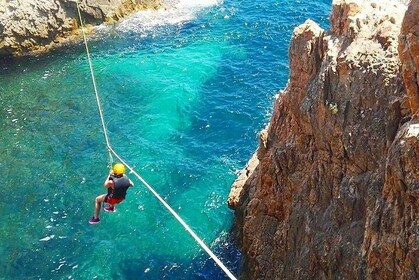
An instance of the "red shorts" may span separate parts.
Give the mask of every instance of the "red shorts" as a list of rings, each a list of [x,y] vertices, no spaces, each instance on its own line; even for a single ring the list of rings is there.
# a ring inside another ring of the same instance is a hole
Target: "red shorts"
[[[105,201],[106,203],[114,205],[115,204],[117,204],[123,201],[125,199],[123,198],[110,198],[107,196],[106,195]]]

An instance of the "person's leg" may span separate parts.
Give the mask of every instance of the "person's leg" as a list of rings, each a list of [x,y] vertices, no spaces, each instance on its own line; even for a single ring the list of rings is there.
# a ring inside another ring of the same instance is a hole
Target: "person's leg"
[[[109,198],[104,202],[108,203],[109,206],[104,208],[105,211],[108,212],[115,212],[116,210],[116,205],[120,203],[120,202],[124,200],[123,198]]]
[[[107,202],[109,206],[108,206],[103,209],[107,212],[115,212],[115,204],[108,202]]]
[[[99,218],[99,214],[101,207],[102,203],[105,201],[106,195],[107,194],[104,194],[97,196],[95,200],[94,218],[94,219],[98,219]]]

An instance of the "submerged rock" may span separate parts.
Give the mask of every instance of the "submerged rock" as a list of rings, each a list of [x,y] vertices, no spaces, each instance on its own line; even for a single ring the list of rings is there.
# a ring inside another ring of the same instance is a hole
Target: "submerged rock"
[[[237,235],[245,257],[245,278],[256,279],[417,279],[419,275],[419,223],[417,218],[419,189],[419,148],[417,102],[417,77],[418,62],[417,41],[418,0],[412,0],[408,8],[402,1],[388,1],[334,0],[332,10],[330,31],[325,31],[310,19],[294,30],[289,48],[290,60],[290,77],[286,89],[278,94],[270,122],[262,135],[258,151],[233,185],[228,204],[235,210]]]
[[[105,22],[112,22],[141,9],[156,9],[162,6],[162,0],[40,0],[10,1],[2,0],[0,7],[0,56],[11,56],[23,55],[46,51],[55,46],[70,42],[75,38],[79,38],[80,32],[78,29],[80,25],[77,9],[77,2],[79,2],[84,24],[96,25]]]

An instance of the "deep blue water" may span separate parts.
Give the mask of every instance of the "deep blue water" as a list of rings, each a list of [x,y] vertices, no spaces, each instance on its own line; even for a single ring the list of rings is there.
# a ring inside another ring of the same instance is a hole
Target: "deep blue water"
[[[233,213],[226,204],[230,186],[257,146],[257,134],[269,120],[274,95],[286,85],[288,74],[288,46],[293,28],[310,18],[327,29],[331,1],[261,1],[241,0],[216,4],[212,1],[184,1],[175,9],[163,12],[143,12],[113,27],[101,27],[89,45],[109,136],[113,148],[145,178],[186,221],[205,242],[236,275],[240,274],[241,256],[230,233],[233,223]],[[101,212],[102,223],[90,226],[87,221],[93,214],[93,198],[104,192],[103,183],[107,173],[108,156],[98,113],[84,48],[80,43],[43,56],[0,62],[0,175],[3,184],[0,205],[0,279],[226,279],[224,274],[186,232],[131,173],[135,186],[114,214]]]

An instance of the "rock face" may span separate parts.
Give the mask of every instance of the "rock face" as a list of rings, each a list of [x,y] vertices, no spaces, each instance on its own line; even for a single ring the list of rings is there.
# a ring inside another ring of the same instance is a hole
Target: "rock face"
[[[399,38],[399,53],[402,64],[402,74],[409,99],[410,108],[413,119],[401,126],[386,155],[386,161],[385,180],[383,189],[368,217],[365,237],[363,247],[363,252],[367,259],[369,277],[379,279],[419,279],[419,273],[419,139],[419,35],[419,0],[412,0],[404,17]]]
[[[403,70],[402,72],[406,87],[410,100],[411,107],[414,114],[417,114],[419,109],[419,33],[419,1],[411,1],[403,21],[400,38],[400,44],[399,49],[400,57],[403,62]]]
[[[294,30],[290,46],[290,77],[286,89],[277,96],[269,126],[262,132],[258,150],[233,185],[228,204],[235,210],[238,239],[245,256],[244,278],[257,279],[419,279],[419,222],[417,217],[419,202],[419,117],[412,117],[418,108],[418,56],[418,0],[411,1],[408,12],[404,3],[395,1],[334,0],[331,17],[331,30],[326,32],[310,19]]]
[[[115,21],[133,12],[141,9],[150,8],[156,9],[162,5],[162,0],[32,0],[18,1],[0,0],[0,56],[19,55],[42,52],[55,45],[66,42],[68,38],[74,37],[80,24],[78,19],[77,4],[79,1],[84,23],[91,24],[98,24],[108,21]]]

